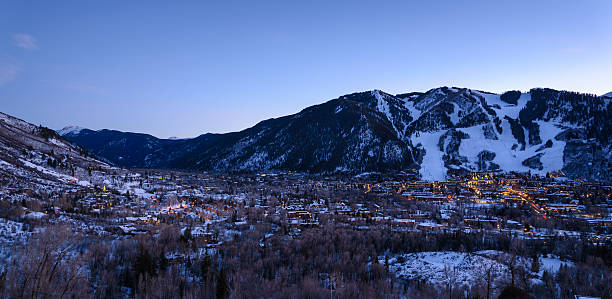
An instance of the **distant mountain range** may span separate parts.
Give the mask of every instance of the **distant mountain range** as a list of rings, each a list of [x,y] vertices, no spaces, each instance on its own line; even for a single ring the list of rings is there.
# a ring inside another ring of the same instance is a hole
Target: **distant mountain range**
[[[220,171],[256,171],[283,170],[314,172],[338,172],[397,171],[416,168],[425,180],[442,180],[451,175],[475,171],[513,171],[545,174],[550,172],[563,173],[569,177],[599,180],[611,180],[611,164],[610,137],[612,130],[612,93],[602,96],[538,88],[525,93],[514,91],[497,94],[463,88],[440,87],[428,91],[393,95],[377,90],[350,94],[307,108],[296,114],[263,121],[243,131],[224,134],[206,134],[190,139],[160,139],[150,135],[107,130],[97,131],[70,126],[57,132],[96,155],[119,166],[135,168],[159,168]]]

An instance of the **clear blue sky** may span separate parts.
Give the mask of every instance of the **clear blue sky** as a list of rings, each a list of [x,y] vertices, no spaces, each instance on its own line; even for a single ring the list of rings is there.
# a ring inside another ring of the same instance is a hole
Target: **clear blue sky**
[[[533,87],[547,87],[600,94],[612,91],[612,0],[576,1],[305,1],[28,1],[0,1],[0,111],[56,129],[71,124],[97,129],[106,128],[149,133],[159,137],[188,137],[207,132],[226,132],[244,129],[264,119],[294,113],[306,107],[350,92],[377,89],[392,93],[423,91],[440,86],[460,86],[497,92],[514,89],[527,90]]]

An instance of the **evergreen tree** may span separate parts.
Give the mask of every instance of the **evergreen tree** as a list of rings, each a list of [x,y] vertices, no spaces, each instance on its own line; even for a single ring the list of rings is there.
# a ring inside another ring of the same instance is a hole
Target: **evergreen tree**
[[[388,272],[389,268],[389,256],[387,255],[385,255],[385,268]]]
[[[538,273],[540,270],[540,265],[539,258],[536,253],[533,257],[532,260],[531,271],[534,272]]]
[[[224,270],[222,268],[219,272],[217,279],[216,292],[216,298],[219,299],[224,299],[229,297],[229,288],[226,275]]]
[[[207,281],[208,280],[208,276],[212,262],[210,256],[206,255],[203,259],[200,264],[200,269],[203,281]]]
[[[165,272],[165,269],[166,271],[168,265],[168,261],[163,252],[162,252],[159,257],[159,272]]]
[[[134,262],[134,270],[137,275],[137,277],[141,274],[147,273],[151,275],[155,274],[156,267],[152,257],[147,249],[140,245],[138,254]]]

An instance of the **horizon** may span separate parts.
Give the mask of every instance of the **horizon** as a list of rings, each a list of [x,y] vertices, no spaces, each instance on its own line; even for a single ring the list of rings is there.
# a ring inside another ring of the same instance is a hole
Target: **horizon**
[[[196,136],[178,137],[173,135],[168,137],[160,137],[148,132],[143,132],[125,131],[114,128],[107,127],[103,128],[90,128],[72,124],[59,128],[50,128],[56,131],[71,128],[86,129],[96,131],[107,130],[114,131],[118,131],[126,133],[144,134],[152,136],[159,139],[177,139],[175,140],[193,139],[206,134],[224,134],[242,131],[256,125],[261,122],[268,120],[296,114],[309,107],[302,107],[299,111],[289,114],[276,116],[270,117],[272,118],[261,119],[251,126],[238,129],[239,130],[224,132],[202,132]],[[392,93],[392,95],[415,92],[424,93],[434,89],[446,87],[449,88],[466,88],[472,90],[476,90],[481,92],[498,94],[502,94],[504,92],[493,92],[485,90],[454,86],[441,86],[422,91],[408,91],[396,93]],[[324,100],[321,102],[313,104],[315,106],[338,98],[349,94],[343,94],[330,99]],[[370,92],[376,90],[387,92],[379,89],[371,89],[373,90],[357,91],[353,93]],[[528,90],[520,90],[521,93],[527,93],[532,89]],[[535,87],[531,89],[540,88],[544,89],[549,87]],[[595,95],[598,96],[604,96],[605,94]],[[576,92],[569,90],[565,90],[563,91]],[[608,94],[612,94],[610,91]],[[27,122],[27,120],[21,119]]]
[[[106,129],[149,134],[159,138],[192,138],[205,133],[224,133],[244,130],[263,120],[294,114],[307,107],[354,92],[377,89],[393,94],[426,90],[443,86],[457,86],[497,93],[541,87],[601,95],[612,91],[609,80],[612,76],[612,20],[605,14],[612,9],[612,1],[593,1],[586,4],[563,1],[492,3],[485,1],[421,3],[386,2],[382,3],[319,3],[297,4],[271,1],[264,3],[184,3],[168,6],[160,2],[134,3],[113,2],[90,4],[76,2],[46,3],[34,7],[21,3],[0,4],[0,97],[6,99],[1,111],[32,123],[58,129],[73,125],[95,130]]]

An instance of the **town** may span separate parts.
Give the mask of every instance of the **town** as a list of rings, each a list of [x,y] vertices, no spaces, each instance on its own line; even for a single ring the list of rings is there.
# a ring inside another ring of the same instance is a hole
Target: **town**
[[[400,172],[391,174],[365,173],[358,175],[311,175],[299,173],[263,173],[241,174],[196,173],[149,169],[129,171],[116,168],[114,172],[92,171],[90,181],[71,180],[45,191],[3,186],[1,196],[3,229],[0,233],[4,258],[10,256],[10,248],[43,227],[60,224],[85,238],[115,242],[119,240],[170,239],[186,245],[162,249],[163,264],[185,267],[186,261],[202,259],[209,256],[225,254],[248,239],[257,243],[261,250],[297,241],[302,242],[314,232],[326,231],[330,227],[360,235],[378,232],[389,234],[391,239],[407,244],[410,252],[449,250],[483,254],[482,249],[508,253],[519,246],[523,256],[531,250],[541,254],[549,254],[561,264],[576,263],[588,251],[604,253],[598,257],[608,264],[612,238],[612,185],[557,177],[553,174],[542,177],[516,173],[471,173],[441,182],[420,181],[416,172]],[[411,235],[429,238],[463,238],[459,247],[428,248],[427,242],[409,241]],[[396,251],[380,246],[382,252],[366,253],[365,259],[371,263],[375,259],[387,264],[389,275],[400,266],[389,264],[389,255]],[[330,271],[317,273],[323,289],[334,289]],[[567,249],[582,245],[584,253],[578,254]],[[488,242],[466,242],[471,236],[477,236]],[[531,273],[534,279],[545,279],[537,274]],[[398,280],[406,277],[397,271]],[[391,255],[392,263],[399,259]],[[129,288],[118,291],[130,293]],[[495,257],[502,263],[504,257]]]
[[[221,235],[231,239],[231,234],[224,234],[228,230],[240,231],[242,227],[261,222],[276,224],[270,234],[298,236],[302,230],[319,225],[319,219],[326,218],[364,231],[375,225],[398,231],[419,230],[423,231],[470,230],[479,229],[492,232],[514,234],[526,239],[587,238],[594,242],[608,242],[612,240],[612,185],[514,174],[474,173],[443,182],[431,182],[415,180],[413,175],[402,173],[387,175],[370,173],[357,176],[313,176],[297,173],[266,173],[242,175],[185,173],[160,170],[144,170],[122,175],[103,176],[103,180],[82,186],[75,181],[67,187],[46,194],[45,200],[19,202],[22,207],[10,213],[12,217],[27,219],[33,223],[43,219],[53,222],[71,221],[86,233],[102,236],[111,235],[115,236],[154,233],[162,224],[172,224],[191,231],[192,236],[206,236],[208,246],[216,246],[226,240]],[[34,194],[34,190],[9,188],[3,192],[3,201],[18,198],[20,194]]]

